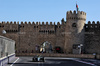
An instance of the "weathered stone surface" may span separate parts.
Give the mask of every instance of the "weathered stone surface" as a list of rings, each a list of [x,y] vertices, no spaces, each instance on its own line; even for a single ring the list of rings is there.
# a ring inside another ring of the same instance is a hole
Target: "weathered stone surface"
[[[73,11],[68,11],[67,13],[66,20],[65,22],[63,18],[61,21],[62,21],[61,25],[58,21],[57,26],[55,23],[49,22],[51,23],[45,22],[47,23],[43,22],[42,23],[38,22],[35,23],[34,21],[33,23],[29,22],[30,23],[24,22],[26,23],[21,22],[21,24],[13,22],[9,23],[10,22],[0,23],[0,35],[2,35],[12,39],[16,41],[16,51],[21,53],[23,52],[32,53],[30,52],[35,52],[35,49],[36,45],[41,46],[42,43],[46,41],[47,41],[52,45],[54,51],[56,46],[60,46],[63,49],[64,53],[73,53],[73,44],[83,44],[82,51],[84,53],[96,53],[100,54],[100,40],[99,42],[100,38],[100,30],[99,28],[100,24],[98,21],[97,23],[93,22],[94,23],[88,22],[88,24],[85,24],[86,18],[86,13],[82,11],[77,13],[75,12],[77,11],[71,12]],[[2,30],[6,30],[7,33],[6,34],[2,34]]]

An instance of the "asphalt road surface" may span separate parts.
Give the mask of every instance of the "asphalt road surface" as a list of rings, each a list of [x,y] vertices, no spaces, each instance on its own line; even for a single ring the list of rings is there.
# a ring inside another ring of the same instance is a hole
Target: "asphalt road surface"
[[[55,58],[45,58],[45,62],[32,62],[32,57],[21,57],[17,58],[14,62],[10,61],[10,64],[6,65],[8,66],[94,66],[89,64],[88,64],[75,61],[71,59],[66,59],[62,58],[64,59],[59,58],[61,59]]]

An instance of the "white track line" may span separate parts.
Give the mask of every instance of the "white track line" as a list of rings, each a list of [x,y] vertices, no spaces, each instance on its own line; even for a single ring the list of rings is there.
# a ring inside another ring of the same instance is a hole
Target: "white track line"
[[[94,66],[97,66],[95,64],[83,61],[77,60],[73,60],[75,61],[86,64]]]
[[[9,66],[13,66],[13,64],[15,64],[19,59],[18,57],[17,60],[16,60]]]
[[[51,57],[47,57],[44,59],[69,59],[75,61],[86,64],[94,66],[97,66],[95,64],[83,61],[79,60],[76,59],[78,58],[65,58],[55,57],[57,58]]]

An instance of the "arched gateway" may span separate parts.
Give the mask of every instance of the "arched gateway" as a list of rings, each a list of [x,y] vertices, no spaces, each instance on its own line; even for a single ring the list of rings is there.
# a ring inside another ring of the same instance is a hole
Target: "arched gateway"
[[[52,47],[51,42],[50,44],[47,40],[46,42],[42,43],[40,47],[40,52],[43,53],[51,53],[52,51]]]

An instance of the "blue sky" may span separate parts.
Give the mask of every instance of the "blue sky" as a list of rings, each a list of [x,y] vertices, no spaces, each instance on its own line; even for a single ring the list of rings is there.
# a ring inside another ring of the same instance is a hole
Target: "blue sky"
[[[47,22],[47,21],[50,22],[60,22],[63,17],[66,21],[66,12],[70,10],[76,10],[76,1],[77,1],[78,6],[79,4],[79,10],[82,11],[86,12],[87,14],[87,18],[86,22],[91,21],[96,21],[94,22],[100,21],[100,0],[4,0],[0,0],[0,21],[17,21],[22,22],[20,21],[26,22],[24,21],[30,22],[28,21],[34,22],[32,21],[37,22],[37,21],[40,22],[44,22],[42,21]]]

